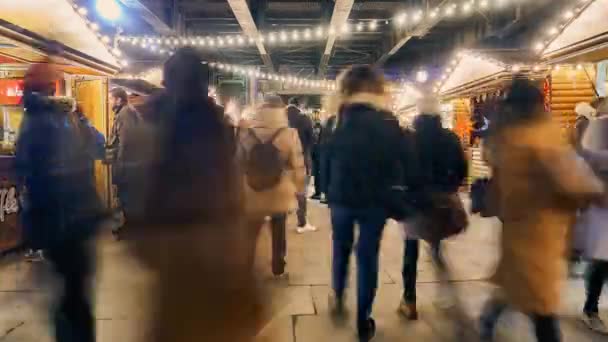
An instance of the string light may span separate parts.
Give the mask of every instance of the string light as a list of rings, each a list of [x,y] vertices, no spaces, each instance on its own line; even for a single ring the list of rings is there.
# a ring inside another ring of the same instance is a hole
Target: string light
[[[550,43],[556,39],[559,35],[568,25],[574,21],[576,14],[581,14],[589,5],[596,0],[580,0],[581,5],[573,9],[569,9],[563,12],[560,19],[561,23],[552,26],[545,30],[550,39],[545,43],[536,43],[534,46],[534,50],[539,54],[544,53],[547,47],[549,47]]]

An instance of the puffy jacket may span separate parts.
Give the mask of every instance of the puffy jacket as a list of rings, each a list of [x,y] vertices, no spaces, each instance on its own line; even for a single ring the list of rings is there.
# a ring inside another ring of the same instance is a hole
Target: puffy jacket
[[[246,179],[243,181],[245,189],[245,207],[247,215],[269,215],[279,213],[284,213],[297,207],[296,193],[304,191],[305,169],[304,158],[298,133],[294,128],[289,128],[285,108],[261,108],[255,113],[253,118],[247,124],[248,128],[240,128],[238,136],[239,141],[238,152],[238,160],[245,161],[248,153],[258,141],[252,135],[252,131],[260,141],[267,141],[273,137],[278,130],[284,130],[274,139],[274,144],[280,151],[282,156],[286,162],[286,168],[280,181],[275,187],[264,191],[256,192],[248,186]]]
[[[390,187],[401,182],[402,174],[402,156],[401,152],[402,132],[395,116],[389,112],[381,109],[371,101],[362,100],[358,102],[344,105],[339,115],[340,119],[328,146],[329,160],[329,174],[328,195],[330,204],[359,208],[382,207],[387,192]]]
[[[76,240],[88,238],[95,230],[97,221],[102,218],[104,208],[95,188],[92,158],[89,152],[91,149],[68,117],[72,99],[47,97],[32,93],[25,96],[24,103],[26,110],[24,120],[21,125],[16,154],[16,174],[24,189],[22,219],[26,234],[26,238],[33,248],[47,248],[67,240]]]

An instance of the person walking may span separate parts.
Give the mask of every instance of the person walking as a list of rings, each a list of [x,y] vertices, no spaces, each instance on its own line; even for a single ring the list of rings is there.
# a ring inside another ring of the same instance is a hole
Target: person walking
[[[321,141],[321,136],[323,127],[320,116],[320,112],[318,110],[313,113],[313,144],[311,156],[312,156],[312,174],[314,181],[314,192],[310,199],[317,200],[321,200],[323,194],[321,182],[321,156],[322,152]]]
[[[328,190],[328,185],[330,181],[329,164],[330,155],[329,148],[332,136],[337,124],[337,115],[333,114],[326,120],[323,126],[321,131],[320,142],[320,168],[321,168],[319,176],[321,191],[324,195],[324,198],[320,199],[322,204],[327,204],[328,202],[327,196]]]
[[[127,93],[123,88],[117,87],[110,90],[110,104],[115,116],[107,147],[107,158],[112,167],[112,180],[117,190],[117,195],[119,202],[120,214],[124,219],[125,222],[128,221],[129,193],[128,185],[126,178],[127,169],[134,166],[138,152],[133,149],[129,143],[131,133],[140,120],[139,116],[135,110],[130,106]],[[118,238],[124,222],[122,222],[114,227],[112,233]]]
[[[243,178],[236,156],[238,145],[234,129],[227,121],[222,110],[206,95],[209,88],[209,68],[196,49],[185,47],[177,50],[166,62],[163,68],[164,90],[150,99],[141,110],[143,122],[133,131],[134,145],[142,156],[143,161],[138,172],[127,177],[134,201],[142,206],[132,211],[130,228],[124,232],[124,238],[132,253],[153,275],[155,290],[147,294],[153,315],[148,336],[143,340],[152,342],[253,341],[262,323],[264,305],[251,265],[250,254],[255,243],[245,223]]]
[[[494,327],[498,318],[508,306],[529,315],[534,325],[538,342],[556,342],[561,340],[557,317],[562,281],[565,277],[564,270],[567,231],[577,210],[603,194],[603,186],[588,166],[562,137],[559,128],[544,110],[542,92],[527,80],[515,80],[509,90],[500,115],[493,121],[488,139],[488,161],[495,171],[493,176],[496,183],[498,210],[503,224],[501,244],[501,256],[493,280],[498,286],[496,292],[486,304],[480,319],[480,334],[483,341],[493,341]]]
[[[254,112],[253,117],[248,123],[247,129],[239,129],[239,148],[238,159],[243,162],[245,173],[245,210],[247,218],[247,226],[255,241],[265,223],[265,217],[270,216],[270,221],[272,241],[272,272],[277,277],[285,274],[286,240],[286,225],[287,213],[297,207],[297,202],[295,194],[303,192],[306,173],[301,145],[297,130],[288,127],[287,115],[284,104],[279,96],[268,96],[260,107]],[[255,248],[250,257],[253,262],[255,256]]]
[[[359,225],[359,239],[357,245],[357,327],[360,341],[370,341],[375,334],[376,326],[371,316],[378,280],[379,249],[384,227],[388,216],[384,203],[385,195],[400,177],[400,162],[398,150],[401,143],[401,130],[395,116],[385,108],[387,101],[386,87],[382,73],[370,66],[355,66],[346,71],[341,82],[341,86],[344,102],[339,115],[340,121],[335,131],[329,147],[330,177],[328,192],[333,234],[332,235],[332,293],[330,297],[330,309],[335,318],[342,318],[345,313],[344,300],[350,256],[353,247],[355,223]]]
[[[298,205],[297,214],[297,225],[296,232],[301,233],[312,232],[317,231],[317,227],[309,223],[307,217],[307,194],[312,168],[312,154],[314,137],[313,136],[313,125],[312,120],[301,111],[299,100],[295,97],[289,99],[287,112],[289,127],[297,130],[300,139],[303,152],[307,175],[305,184],[304,191],[297,194]]]
[[[579,216],[583,225],[582,230],[574,233],[583,234],[575,238],[581,242],[584,258],[590,261],[587,271],[586,280],[586,299],[583,310],[582,320],[591,330],[604,335],[608,335],[608,329],[599,316],[599,301],[604,285],[608,279],[608,200],[604,199],[597,204],[591,206]],[[586,132],[582,134],[580,152],[603,182],[607,185],[608,177],[608,136],[607,132],[608,126],[608,101],[604,100],[606,104],[598,106],[597,118],[590,118],[587,123]]]
[[[85,138],[70,118],[74,99],[53,97],[56,81],[61,76],[51,63],[32,65],[25,76],[23,104],[26,108],[17,143],[16,158],[16,173],[23,192],[21,217],[27,241],[34,249],[42,249],[62,282],[61,292],[55,308],[52,321],[57,342],[95,342],[95,322],[91,303],[92,293],[90,281],[94,271],[95,261],[92,243],[98,227],[104,218],[105,210],[95,188],[92,157],[90,151],[95,149],[94,142]]]
[[[451,131],[442,127],[439,101],[431,97],[426,97],[419,100],[417,105],[419,114],[413,122],[414,131],[407,144],[413,151],[415,163],[410,162],[404,170],[410,171],[404,178],[408,185],[408,189],[419,198],[423,206],[431,205],[434,197],[441,196],[456,196],[468,173],[468,167],[464,151],[457,135]],[[416,305],[416,291],[417,269],[420,242],[415,230],[404,222],[404,228],[406,232],[402,273],[404,288],[402,299],[399,308],[400,313],[410,320],[416,320],[418,316]],[[441,240],[431,241],[432,255],[438,271],[441,277],[446,278],[447,269],[441,253]]]

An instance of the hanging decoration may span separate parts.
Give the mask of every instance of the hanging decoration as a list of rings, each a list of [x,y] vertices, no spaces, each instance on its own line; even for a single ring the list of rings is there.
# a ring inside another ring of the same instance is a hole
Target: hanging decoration
[[[398,29],[411,29],[426,22],[436,20],[470,16],[478,12],[485,12],[493,9],[498,10],[504,9],[509,4],[516,4],[522,0],[465,0],[458,3],[452,1],[429,9],[417,8],[397,13],[393,18],[385,19],[351,20],[340,27],[326,26],[321,25],[300,29],[282,29],[261,33],[256,37],[249,37],[242,34],[227,34],[207,36],[141,36],[125,35],[116,37],[118,42],[140,47],[159,54],[167,54],[174,49],[181,46],[193,46],[206,49],[216,49],[237,48],[254,45],[258,42],[270,45],[285,45],[304,42],[326,40],[329,36],[345,39],[351,36],[353,32],[372,32],[380,30],[384,27],[394,26]]]

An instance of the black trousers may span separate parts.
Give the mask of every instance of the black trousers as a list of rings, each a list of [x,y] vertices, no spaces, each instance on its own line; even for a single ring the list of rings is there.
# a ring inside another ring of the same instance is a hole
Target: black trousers
[[[536,337],[538,342],[561,342],[561,333],[559,327],[559,320],[553,315],[540,315],[532,313],[528,314],[534,326]],[[483,311],[481,320],[482,330],[493,333],[495,325],[502,314],[507,308],[506,304],[496,299],[492,299],[487,302]]]
[[[272,215],[270,224],[272,245],[272,260],[271,264],[272,268],[272,273],[275,275],[281,275],[285,272],[287,247],[286,238],[286,226],[287,214]],[[256,218],[249,221],[249,229],[255,235],[253,238],[255,242],[264,224],[264,218]],[[253,251],[249,257],[252,265],[255,259],[255,244],[253,244]]]
[[[85,241],[65,242],[46,250],[46,256],[63,282],[63,291],[60,295],[54,315],[53,320],[57,342],[95,342],[95,322],[91,302],[91,287],[90,281],[94,267],[94,253]]]
[[[586,278],[586,301],[584,307],[584,312],[588,314],[597,314],[599,311],[599,301],[603,287],[608,278],[608,261],[594,260],[588,266]]]
[[[416,293],[417,271],[417,266],[419,257],[420,243],[419,239],[406,239],[404,243],[404,254],[402,268],[402,277],[404,286],[403,299],[406,303],[415,303],[417,297]],[[443,273],[447,272],[446,266],[440,252],[441,244],[440,242],[435,245],[431,246],[431,254],[438,272]]]
[[[324,191],[322,190],[321,169],[321,151],[319,146],[313,150],[312,155],[312,175],[314,178],[314,195],[321,195]]]

